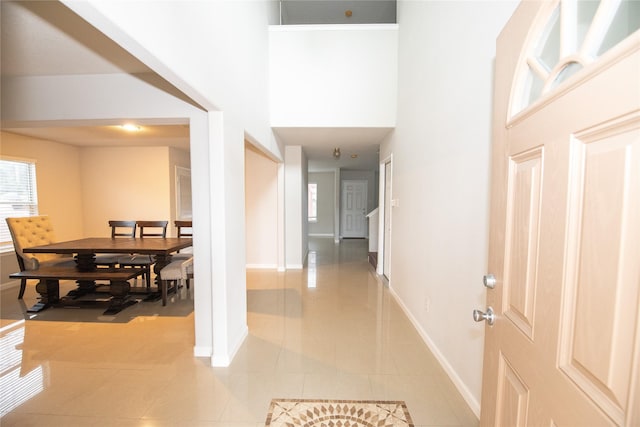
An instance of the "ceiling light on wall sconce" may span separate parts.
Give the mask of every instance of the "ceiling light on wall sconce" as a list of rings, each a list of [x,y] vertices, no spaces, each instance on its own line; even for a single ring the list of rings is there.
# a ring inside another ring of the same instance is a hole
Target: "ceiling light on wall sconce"
[[[137,125],[129,123],[127,124],[125,124],[121,125],[121,128],[127,131],[132,132],[137,132],[141,130],[141,127]]]
[[[341,154],[340,149],[339,147],[335,147],[333,152],[333,156],[336,160],[340,158]]]

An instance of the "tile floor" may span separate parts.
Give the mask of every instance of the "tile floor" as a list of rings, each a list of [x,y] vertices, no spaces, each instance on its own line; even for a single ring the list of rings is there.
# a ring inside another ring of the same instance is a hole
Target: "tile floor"
[[[416,426],[475,426],[479,423],[392,297],[367,263],[367,241],[346,239],[336,246],[331,239],[311,239],[308,269],[285,272],[253,270],[247,272],[249,335],[229,368],[211,368],[206,358],[193,358],[192,292],[185,289],[164,308],[160,302],[136,304],[115,316],[102,316],[100,309],[49,309],[31,318],[24,311],[37,300],[33,285],[28,287],[24,302],[17,301],[17,287],[1,290],[0,337],[0,423],[3,427],[18,426],[264,426],[271,398],[302,398],[380,400],[404,400]]]

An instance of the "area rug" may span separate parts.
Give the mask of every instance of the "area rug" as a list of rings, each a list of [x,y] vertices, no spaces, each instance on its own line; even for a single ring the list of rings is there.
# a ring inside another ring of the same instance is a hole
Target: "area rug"
[[[270,427],[381,427],[401,426],[413,427],[413,423],[404,401],[375,401],[353,400],[316,400],[294,399],[273,399],[270,407],[265,426]]]

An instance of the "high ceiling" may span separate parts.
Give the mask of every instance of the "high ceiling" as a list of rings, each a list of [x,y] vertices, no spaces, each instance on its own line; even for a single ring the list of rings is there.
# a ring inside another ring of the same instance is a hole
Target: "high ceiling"
[[[0,69],[3,76],[68,75],[79,74],[146,73],[153,71],[57,1],[3,1],[1,3],[1,51]],[[390,129],[284,128],[274,130],[286,145],[303,145],[312,170],[340,167],[355,169],[369,169],[378,167],[378,144]],[[63,123],[59,126],[51,123],[29,127],[3,127],[4,131],[80,146],[134,146],[167,145],[185,149],[189,148],[189,129],[185,124],[142,123],[140,132],[125,132],[117,126],[124,123],[104,123],[81,126]],[[339,1],[287,0],[282,3],[283,22],[296,23],[321,23],[333,19],[338,23],[345,23],[345,10],[351,10],[353,21],[374,22],[395,19],[395,1]],[[337,160],[332,156],[334,147],[341,147],[342,156]]]

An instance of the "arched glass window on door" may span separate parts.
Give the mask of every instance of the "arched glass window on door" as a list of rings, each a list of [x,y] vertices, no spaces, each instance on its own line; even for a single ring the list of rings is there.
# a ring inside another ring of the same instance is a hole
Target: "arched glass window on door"
[[[549,3],[549,7],[541,20],[540,31],[531,39],[523,61],[517,74],[511,108],[512,117],[534,104],[563,83],[605,54],[609,50],[640,29],[640,0],[557,0]]]

